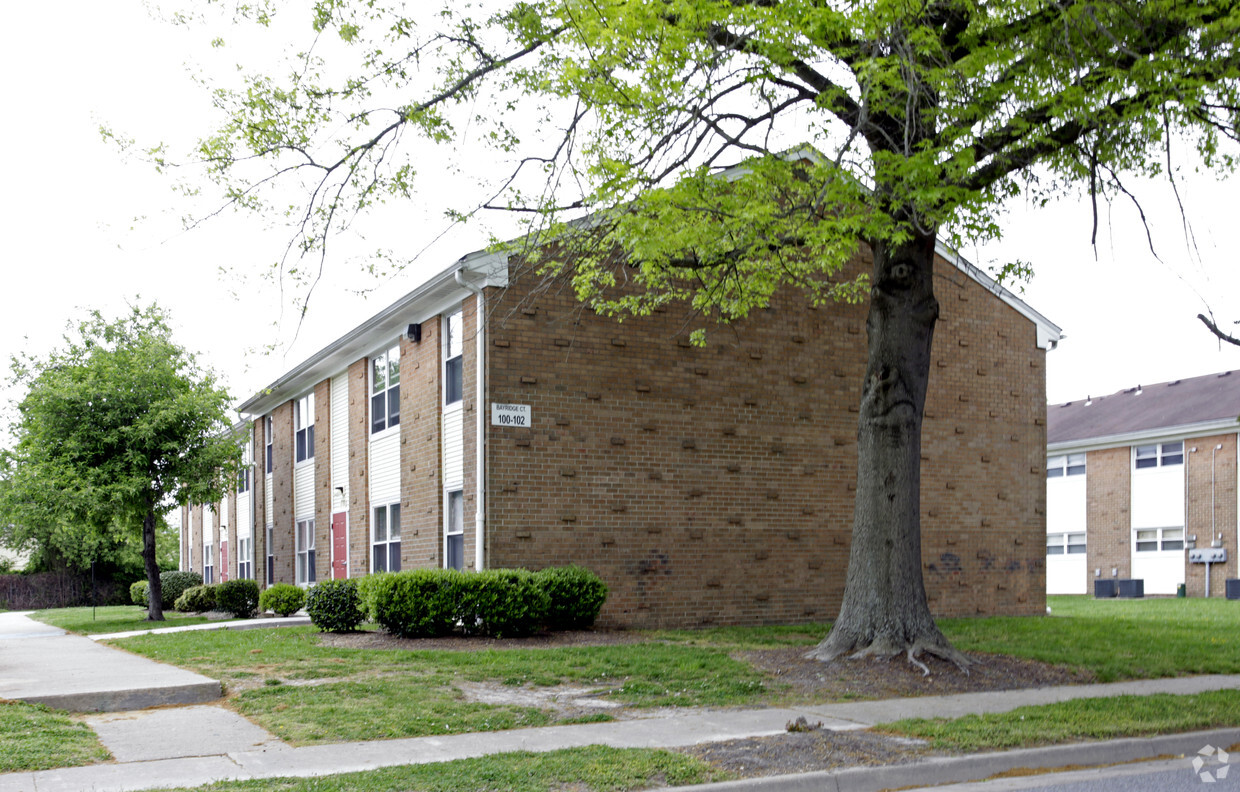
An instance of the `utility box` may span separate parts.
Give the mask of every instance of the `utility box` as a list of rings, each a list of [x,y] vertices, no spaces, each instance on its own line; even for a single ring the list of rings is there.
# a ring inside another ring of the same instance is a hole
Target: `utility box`
[[[1227,600],[1240,600],[1240,579],[1227,579],[1225,582],[1225,595]]]
[[[1117,587],[1115,579],[1096,579],[1094,582],[1094,594],[1095,598],[1112,598],[1117,596]]]
[[[1118,597],[1123,598],[1143,598],[1144,594],[1144,583],[1143,579],[1122,579],[1118,581]]]
[[[1188,550],[1188,559],[1190,563],[1225,563],[1227,559],[1227,555],[1226,548],[1221,548],[1210,547],[1206,548],[1196,548]]]

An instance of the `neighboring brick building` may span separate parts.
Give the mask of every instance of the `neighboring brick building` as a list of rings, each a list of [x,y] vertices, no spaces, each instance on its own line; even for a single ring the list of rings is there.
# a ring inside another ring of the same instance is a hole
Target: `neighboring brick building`
[[[1047,593],[1091,593],[1097,579],[1141,579],[1145,594],[1172,594],[1184,583],[1189,597],[1206,595],[1206,566],[1188,561],[1190,548],[1224,548],[1227,562],[1210,567],[1210,596],[1222,596],[1225,578],[1236,578],[1237,518],[1237,433],[1240,429],[1240,372],[1226,372],[1125,390],[1109,396],[1084,399],[1048,407],[1047,516]]]
[[[218,520],[197,509],[185,518],[183,566],[201,570],[204,547],[215,552],[213,567],[237,575],[237,527],[250,536],[251,574],[262,584],[362,575],[378,569],[451,566],[465,568],[583,564],[601,573],[612,590],[600,621],[635,626],[828,620],[837,613],[844,584],[855,484],[856,423],[865,359],[865,305],[808,306],[797,292],[780,293],[770,307],[729,326],[712,327],[704,349],[689,344],[689,333],[702,322],[675,308],[619,323],[581,308],[566,290],[547,289],[496,253],[465,257],[247,400],[239,409],[252,421],[253,481],[248,491],[217,506]],[[942,246],[935,285],[941,305],[923,436],[923,540],[926,588],[937,615],[1032,614],[1044,611],[1045,350],[1058,341],[1059,329]],[[220,561],[221,540],[232,533],[228,560]],[[868,251],[855,264],[868,270]]]

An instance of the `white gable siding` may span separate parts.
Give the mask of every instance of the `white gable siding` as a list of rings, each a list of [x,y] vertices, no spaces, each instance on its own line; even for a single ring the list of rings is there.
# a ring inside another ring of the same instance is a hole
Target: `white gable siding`
[[[377,439],[370,443],[370,499],[372,507],[399,501],[400,495],[399,432],[387,432],[379,435]]]

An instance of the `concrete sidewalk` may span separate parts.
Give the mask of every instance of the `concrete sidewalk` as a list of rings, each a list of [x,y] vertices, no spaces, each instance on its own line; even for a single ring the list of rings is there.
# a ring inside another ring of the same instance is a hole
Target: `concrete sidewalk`
[[[1082,698],[1128,694],[1187,693],[1240,687],[1240,676],[1197,677],[769,709],[662,711],[631,720],[477,733],[291,748],[231,710],[217,706],[182,706],[94,716],[85,719],[115,758],[115,763],[0,776],[0,792],[140,790],[162,787],[195,787],[221,780],[319,776],[401,765],[453,760],[514,751],[543,751],[600,744],[614,747],[674,748],[710,742],[783,733],[787,723],[801,716],[835,730],[852,730],[905,717],[956,716]],[[1225,746],[1240,742],[1240,728],[1188,735],[1102,742],[923,761],[887,767],[861,768],[710,785],[717,790],[761,789],[770,792],[809,790],[869,790],[974,780],[1021,767],[1043,768],[1124,762],[1142,758],[1192,753],[1207,743]],[[168,667],[72,636],[46,636],[47,628],[11,614],[0,614],[0,676],[4,675],[9,653],[17,648],[39,671],[45,695],[85,686],[80,674],[86,658],[123,676],[130,687],[174,681],[161,676]],[[136,670],[135,663],[157,667],[158,671]],[[14,697],[4,687],[0,678],[0,695]]]
[[[164,705],[202,703],[220,698],[223,692],[219,682],[195,673],[100,645],[86,637],[71,635],[28,618],[29,612],[0,613],[0,698],[20,700],[78,712],[126,711]]]

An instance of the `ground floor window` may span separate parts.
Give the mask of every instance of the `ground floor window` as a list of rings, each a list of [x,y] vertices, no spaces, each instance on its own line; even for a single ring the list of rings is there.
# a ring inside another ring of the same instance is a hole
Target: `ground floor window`
[[[1137,552],[1176,551],[1182,550],[1184,546],[1184,529],[1180,527],[1170,527],[1166,528],[1136,529],[1135,543]]]
[[[240,579],[253,579],[252,546],[252,537],[245,537],[237,540],[237,577]]]
[[[266,585],[269,586],[275,582],[274,577],[274,563],[273,524],[268,524],[265,529],[266,549]]]
[[[400,503],[375,507],[372,534],[372,572],[387,571],[391,572],[400,571],[401,567],[400,553],[401,545]]]
[[[210,542],[205,542],[203,548],[203,568],[202,575],[204,584],[210,584],[214,582],[214,570],[212,546]]]
[[[1084,554],[1086,550],[1086,533],[1049,533],[1047,537],[1047,555]]]
[[[462,570],[464,565],[463,503],[463,491],[458,490],[447,493],[447,521],[445,533],[445,558],[447,568]]]
[[[301,584],[312,584],[316,582],[315,565],[315,522],[312,518],[296,522],[296,583]]]

